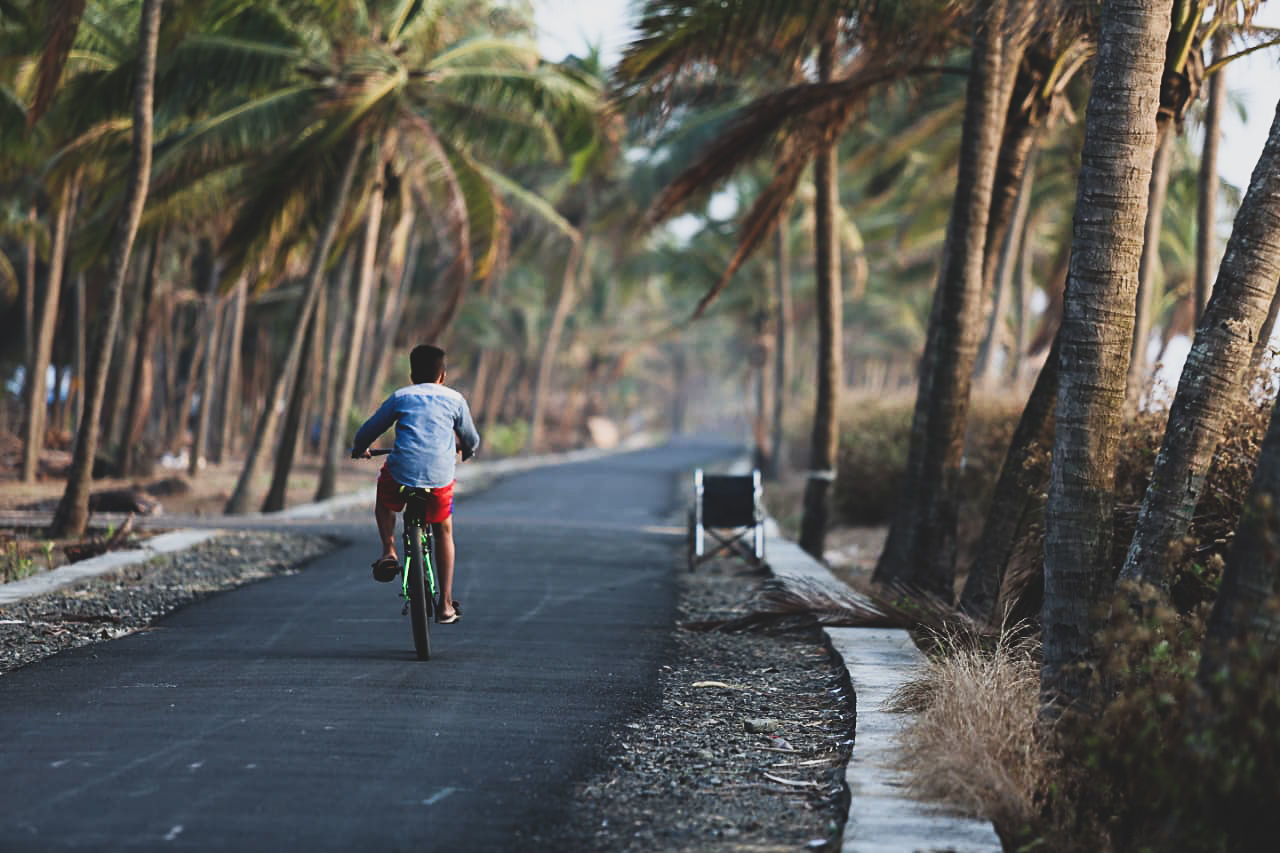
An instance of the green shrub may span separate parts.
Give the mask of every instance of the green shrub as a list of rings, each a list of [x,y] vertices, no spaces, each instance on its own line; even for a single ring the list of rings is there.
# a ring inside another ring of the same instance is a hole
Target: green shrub
[[[1043,835],[1048,849],[1226,851],[1269,848],[1280,828],[1280,810],[1275,809],[1275,774],[1280,761],[1280,660],[1247,653],[1235,655],[1236,669],[1204,691],[1196,681],[1206,605],[1187,616],[1159,603],[1155,591],[1125,588],[1111,605],[1111,623],[1098,639],[1103,655],[1100,670],[1101,707],[1063,718],[1056,734],[1060,763],[1048,781]],[[1143,605],[1135,611],[1125,601],[1139,597]]]
[[[523,450],[527,443],[529,428],[529,424],[523,420],[510,423],[497,424],[486,430],[483,437],[484,445],[483,452],[486,457],[493,458],[512,456]]]

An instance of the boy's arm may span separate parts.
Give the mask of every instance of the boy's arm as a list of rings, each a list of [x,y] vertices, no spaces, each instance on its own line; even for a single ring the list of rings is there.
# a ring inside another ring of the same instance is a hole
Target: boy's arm
[[[396,420],[396,413],[392,398],[388,397],[379,408],[357,431],[353,440],[351,451],[351,458],[359,458],[364,457],[369,447],[377,438],[394,424]]]
[[[455,420],[455,430],[458,448],[461,453],[464,462],[474,456],[480,445],[480,438],[467,403],[464,398],[461,403],[460,410]]]

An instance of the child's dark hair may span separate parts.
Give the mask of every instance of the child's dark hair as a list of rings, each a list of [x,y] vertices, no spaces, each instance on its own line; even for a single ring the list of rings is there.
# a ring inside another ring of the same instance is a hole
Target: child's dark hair
[[[428,344],[423,344],[414,348],[410,354],[411,378],[414,383],[424,383],[437,381],[445,369],[445,352],[442,348]]]

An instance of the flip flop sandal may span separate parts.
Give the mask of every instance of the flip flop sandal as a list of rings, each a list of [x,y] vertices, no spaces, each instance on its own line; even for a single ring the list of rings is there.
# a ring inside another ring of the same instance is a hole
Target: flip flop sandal
[[[460,603],[456,600],[452,602],[454,609],[454,613],[452,617],[444,618],[437,617],[435,621],[439,624],[452,624],[458,622],[461,617]]]
[[[372,573],[375,580],[379,582],[391,582],[399,573],[400,570],[398,558],[383,557],[372,563]]]

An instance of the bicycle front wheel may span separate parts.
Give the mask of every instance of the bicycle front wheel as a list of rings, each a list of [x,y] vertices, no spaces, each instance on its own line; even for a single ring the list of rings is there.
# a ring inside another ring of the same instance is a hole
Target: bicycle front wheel
[[[429,615],[430,606],[427,595],[424,573],[424,556],[422,536],[419,531],[411,528],[406,535],[406,548],[409,559],[406,581],[414,644],[418,659],[424,661],[430,659]]]

